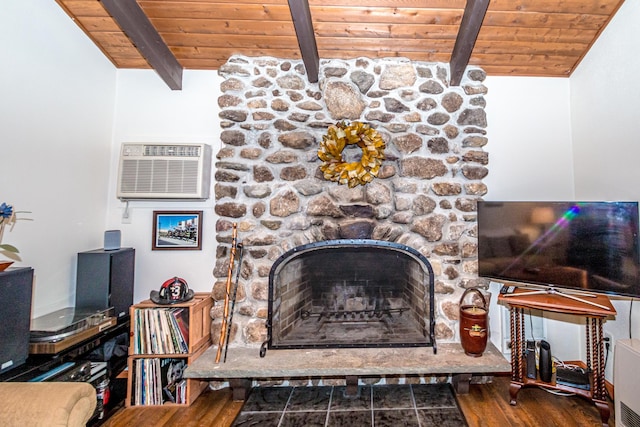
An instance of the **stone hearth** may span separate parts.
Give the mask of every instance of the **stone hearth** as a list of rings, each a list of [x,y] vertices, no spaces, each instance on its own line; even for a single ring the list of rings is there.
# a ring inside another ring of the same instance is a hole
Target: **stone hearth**
[[[226,363],[215,363],[216,346],[210,347],[185,370],[185,377],[213,380],[213,386],[229,383],[238,389],[236,398],[242,400],[245,392],[253,385],[253,380],[262,385],[286,384],[295,386],[310,385],[348,385],[350,381],[359,381],[365,384],[375,384],[381,382],[388,384],[445,382],[451,380],[459,393],[466,393],[473,375],[483,381],[482,377],[500,373],[510,372],[510,364],[490,342],[482,357],[470,357],[465,354],[459,343],[440,344],[435,355],[431,348],[422,347],[402,348],[314,349],[276,350],[268,351],[262,358],[258,349],[234,347],[229,349]]]

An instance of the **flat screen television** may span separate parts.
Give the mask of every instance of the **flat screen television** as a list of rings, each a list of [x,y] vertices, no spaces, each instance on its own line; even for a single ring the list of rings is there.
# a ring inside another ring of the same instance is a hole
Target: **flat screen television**
[[[637,202],[570,202],[480,201],[477,208],[479,276],[503,281],[601,293],[640,297],[640,255],[638,235],[639,222]]]

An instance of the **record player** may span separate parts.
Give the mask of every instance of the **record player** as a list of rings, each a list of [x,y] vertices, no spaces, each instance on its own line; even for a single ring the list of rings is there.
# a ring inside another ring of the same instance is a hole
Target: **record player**
[[[54,354],[95,335],[117,324],[113,307],[102,310],[85,309],[72,307],[67,307],[32,320],[30,335],[30,354]]]

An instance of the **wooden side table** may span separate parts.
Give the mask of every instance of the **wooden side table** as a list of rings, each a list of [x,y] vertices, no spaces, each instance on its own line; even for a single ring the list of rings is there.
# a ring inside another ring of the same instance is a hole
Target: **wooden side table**
[[[573,295],[561,294],[553,289],[534,294],[525,290],[517,289],[513,294],[499,295],[498,302],[509,305],[510,315],[510,335],[512,346],[510,396],[510,405],[516,405],[517,394],[522,387],[537,386],[576,394],[594,403],[600,413],[603,427],[608,427],[608,420],[610,416],[610,409],[606,399],[605,380],[605,358],[603,342],[603,323],[606,318],[615,316],[616,312],[609,299],[606,295],[594,294],[578,298],[589,303],[574,299]],[[581,366],[589,373],[590,381],[590,386],[588,390],[563,384],[558,384],[554,373],[550,382],[544,382],[537,375],[535,379],[526,377],[525,342],[525,332],[524,311],[528,309],[535,309],[579,316],[586,318],[586,362],[567,362]]]

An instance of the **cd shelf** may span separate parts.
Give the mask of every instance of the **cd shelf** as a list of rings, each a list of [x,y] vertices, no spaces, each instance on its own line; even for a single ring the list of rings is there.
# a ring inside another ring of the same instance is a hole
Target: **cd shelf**
[[[126,406],[148,406],[174,404],[179,405],[190,405],[207,386],[207,382],[193,379],[184,379],[182,373],[195,360],[211,345],[210,328],[211,319],[209,314],[213,301],[209,293],[196,293],[193,299],[187,302],[169,305],[158,305],[148,300],[132,306],[130,310],[132,342],[129,349],[128,366],[128,381]]]

